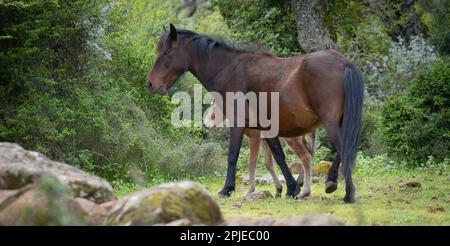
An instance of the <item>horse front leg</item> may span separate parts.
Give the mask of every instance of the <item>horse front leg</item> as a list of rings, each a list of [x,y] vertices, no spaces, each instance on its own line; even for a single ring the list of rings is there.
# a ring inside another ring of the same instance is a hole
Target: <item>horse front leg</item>
[[[271,150],[274,157],[274,158],[279,166],[286,181],[287,188],[286,197],[293,198],[300,192],[300,187],[292,175],[287,165],[285,160],[285,156],[280,142],[278,137],[274,138],[267,138],[265,139]]]
[[[238,159],[241,146],[245,128],[239,127],[231,127],[230,130],[230,137],[228,157],[228,163],[226,179],[225,184],[221,191],[220,190],[218,194],[223,197],[230,197],[231,192],[235,190],[236,168],[236,164]]]

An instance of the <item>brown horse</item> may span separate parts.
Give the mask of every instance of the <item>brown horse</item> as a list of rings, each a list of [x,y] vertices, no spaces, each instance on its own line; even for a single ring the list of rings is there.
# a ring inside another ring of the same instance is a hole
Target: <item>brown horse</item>
[[[337,153],[336,160],[330,168],[326,183],[326,192],[332,192],[337,189],[338,165],[342,163],[346,183],[344,201],[350,203],[354,202],[355,189],[352,179],[352,175],[360,130],[363,99],[363,82],[360,70],[344,56],[335,50],[325,50],[294,57],[282,58],[263,51],[239,48],[216,39],[187,30],[178,30],[171,24],[170,29],[161,36],[158,45],[158,56],[148,76],[147,84],[150,89],[164,95],[181,75],[188,71],[192,73],[208,91],[216,91],[225,98],[226,92],[279,92],[279,136],[284,137],[300,136],[315,130],[321,123],[326,128],[327,134]],[[245,129],[249,127],[247,114],[245,118],[246,127],[231,127],[227,174],[225,184],[219,195],[228,196],[235,188],[236,166]],[[286,180],[287,190],[286,196],[295,197],[301,189],[290,172],[278,137],[265,139]],[[237,119],[232,115],[227,115],[227,119]],[[258,122],[256,129],[264,130]]]
[[[273,163],[272,154],[268,146],[262,141],[260,131],[256,129],[246,129],[244,135],[248,138],[249,148],[248,170],[249,174],[249,185],[248,194],[255,191],[255,182],[256,166],[262,144],[264,155],[264,165],[271,175],[275,185],[276,191],[276,197],[281,197],[282,186],[275,171]],[[312,175],[311,162],[314,154],[315,140],[315,130],[306,136],[283,138],[283,139],[288,146],[298,157],[302,163],[303,175],[298,175],[297,182],[303,189],[297,198],[303,198],[309,196],[311,193],[311,179]],[[207,129],[213,128],[222,125],[225,117],[216,117],[216,113],[223,113],[213,99],[211,105],[205,112],[204,125]]]

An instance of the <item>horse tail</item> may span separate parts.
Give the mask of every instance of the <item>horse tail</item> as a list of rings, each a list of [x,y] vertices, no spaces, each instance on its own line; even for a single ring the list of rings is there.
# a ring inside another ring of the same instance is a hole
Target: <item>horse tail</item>
[[[351,175],[354,168],[354,163],[356,158],[358,141],[361,129],[361,123],[363,102],[364,92],[362,75],[360,71],[353,63],[350,63],[345,66],[344,75],[344,112],[340,132],[341,140],[340,146],[341,160],[343,167],[344,175],[346,183],[351,182]]]

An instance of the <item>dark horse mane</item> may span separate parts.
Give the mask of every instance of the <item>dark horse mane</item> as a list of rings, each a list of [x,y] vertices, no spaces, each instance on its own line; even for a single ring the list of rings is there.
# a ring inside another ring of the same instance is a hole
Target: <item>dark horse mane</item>
[[[187,41],[191,42],[193,48],[195,53],[201,58],[210,57],[216,49],[222,49],[229,52],[245,53],[260,52],[272,56],[272,54],[268,52],[266,48],[262,46],[256,45],[254,46],[244,47],[233,42],[219,38],[215,38],[205,35],[199,34],[189,30],[178,29],[177,33],[182,43]],[[164,44],[165,48],[170,48],[171,44],[169,35],[165,36]]]

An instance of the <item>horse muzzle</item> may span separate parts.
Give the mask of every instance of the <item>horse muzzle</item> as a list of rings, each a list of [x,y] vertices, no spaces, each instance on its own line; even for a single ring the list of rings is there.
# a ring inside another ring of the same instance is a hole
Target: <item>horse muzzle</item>
[[[153,82],[152,84],[152,81],[148,80],[147,83],[148,89],[150,93],[156,93],[160,95],[166,95],[167,93],[167,89],[163,88],[165,87],[161,85],[157,86],[155,86]]]

